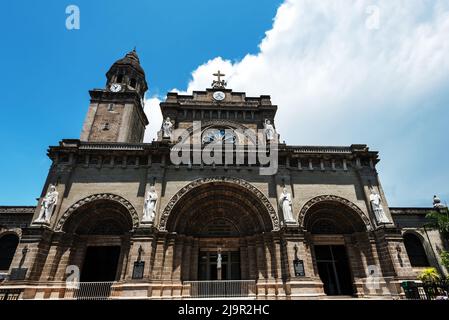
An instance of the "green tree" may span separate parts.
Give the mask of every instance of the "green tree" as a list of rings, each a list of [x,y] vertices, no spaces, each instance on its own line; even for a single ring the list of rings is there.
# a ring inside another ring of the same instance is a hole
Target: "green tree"
[[[428,224],[428,226],[439,230],[442,234],[444,238],[444,239],[448,240],[449,238],[449,212],[448,208],[441,208],[441,209],[430,211],[426,216],[430,221]]]
[[[442,208],[429,212],[426,216],[431,222],[427,225],[432,228],[438,229],[442,235],[444,240],[449,241],[449,210],[446,206],[446,208]],[[440,254],[443,266],[449,271],[449,251],[442,251]]]
[[[449,252],[447,251],[443,251],[440,255],[442,262],[443,266],[449,271]]]

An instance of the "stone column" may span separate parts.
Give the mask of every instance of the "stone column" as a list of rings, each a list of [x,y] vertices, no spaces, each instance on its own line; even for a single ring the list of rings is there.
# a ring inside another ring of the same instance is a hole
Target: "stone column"
[[[150,279],[151,275],[151,260],[154,254],[154,249],[155,249],[153,245],[154,241],[154,237],[149,237],[151,238],[146,239],[146,241],[142,243],[143,251],[142,256],[142,260],[145,261],[144,278],[146,279]]]
[[[164,255],[165,237],[163,236],[159,236],[156,241],[155,246],[155,251],[153,267],[152,274],[152,279],[157,280],[161,280],[163,264],[164,259]]]
[[[274,274],[276,285],[276,294],[279,296],[285,296],[285,290],[283,280],[283,276],[282,278],[283,273],[282,268],[283,270],[282,251],[283,251],[282,244],[280,237],[277,235],[273,235],[273,241],[272,246],[273,250],[273,254],[274,264],[273,262],[274,270]]]
[[[171,280],[173,275],[174,248],[175,244],[175,238],[171,237],[170,237],[166,239],[165,248],[164,263],[163,265],[162,280]]]
[[[184,241],[182,257],[182,262],[181,277],[182,281],[184,281],[191,280],[190,275],[191,262],[190,261],[191,254],[192,244],[193,239],[191,237],[187,237]]]
[[[69,257],[71,244],[71,237],[63,235],[64,236],[59,235],[52,243],[49,249],[47,258],[40,279],[42,281],[65,281],[65,270],[68,264]]]
[[[252,238],[247,238],[247,242],[248,262],[248,269],[249,279],[257,279],[258,277],[257,264],[257,260],[256,249],[253,236]]]
[[[267,293],[267,273],[266,258],[266,254],[264,246],[264,242],[263,235],[261,235],[256,237],[255,242],[256,240],[255,250],[256,248],[257,266],[258,273],[257,290],[257,294],[260,299],[266,298]]]
[[[181,281],[181,273],[182,259],[184,244],[184,239],[182,236],[178,236],[175,243],[174,257],[173,260],[173,275],[172,279],[175,281]]]
[[[274,277],[278,279],[282,279],[283,272],[282,271],[283,267],[281,266],[283,265],[282,260],[282,248],[281,239],[277,236],[273,239],[275,258],[275,270]]]
[[[313,246],[313,243],[311,238],[311,234],[307,232],[304,235],[303,241],[303,245],[298,247],[305,249],[304,250],[304,254],[307,259],[308,263],[308,267],[306,270],[307,273],[307,270],[311,273],[310,274],[309,276],[319,278],[318,268],[316,263],[316,259]]]
[[[241,279],[249,279],[249,269],[248,252],[247,241],[243,238],[242,238],[239,243],[240,249],[240,265]]]
[[[198,280],[198,263],[199,245],[199,241],[198,239],[194,239],[191,253],[190,264],[190,279],[194,281]]]
[[[59,263],[56,267],[55,272],[54,274],[51,274],[51,279],[57,281],[63,281],[67,278],[66,269],[69,265],[69,261],[71,252],[73,250],[71,244],[66,244],[60,247],[59,247],[58,251],[60,252],[60,256]]]
[[[263,245],[265,253],[266,267],[266,276],[267,280],[273,280],[274,278],[273,261],[272,239],[268,235],[264,235],[263,240]]]
[[[131,245],[129,237],[122,239],[120,254],[117,267],[117,271],[119,274],[118,280],[124,280],[130,273],[132,276],[132,268],[128,268],[128,264],[130,259],[130,255]]]
[[[267,278],[267,274],[265,256],[264,245],[263,238],[257,236],[256,241],[256,247],[257,263],[258,279],[260,280],[264,280]]]

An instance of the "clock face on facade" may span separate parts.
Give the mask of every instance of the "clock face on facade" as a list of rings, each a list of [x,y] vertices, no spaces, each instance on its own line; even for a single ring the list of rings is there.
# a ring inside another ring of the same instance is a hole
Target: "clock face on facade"
[[[122,88],[123,87],[119,84],[115,83],[110,86],[110,90],[113,92],[119,92]]]
[[[225,99],[225,93],[221,91],[217,91],[213,93],[213,98],[218,101],[221,101]]]

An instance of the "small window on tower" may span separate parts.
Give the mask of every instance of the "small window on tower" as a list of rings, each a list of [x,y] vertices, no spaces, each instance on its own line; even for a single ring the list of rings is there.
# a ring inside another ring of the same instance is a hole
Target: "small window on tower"
[[[103,126],[103,130],[109,130],[109,124],[107,121]]]
[[[135,80],[134,78],[130,80],[130,85],[132,88],[136,88],[136,78]]]
[[[123,81],[123,75],[118,75],[116,79],[117,84],[118,83],[122,83]]]
[[[114,111],[114,104],[110,103],[109,105],[108,103],[108,111]]]

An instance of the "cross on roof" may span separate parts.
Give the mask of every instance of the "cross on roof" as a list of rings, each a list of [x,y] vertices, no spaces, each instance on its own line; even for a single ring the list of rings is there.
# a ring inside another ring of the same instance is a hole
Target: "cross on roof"
[[[225,88],[227,84],[226,81],[221,79],[222,76],[225,76],[225,74],[221,73],[219,69],[218,72],[213,74],[214,77],[215,75],[218,79],[217,80],[213,80],[212,85],[213,88],[218,89],[222,88],[221,89]]]
[[[221,76],[225,76],[225,74],[222,74],[219,69],[218,72],[213,74],[213,76],[216,76],[219,83],[220,81],[221,83]]]

